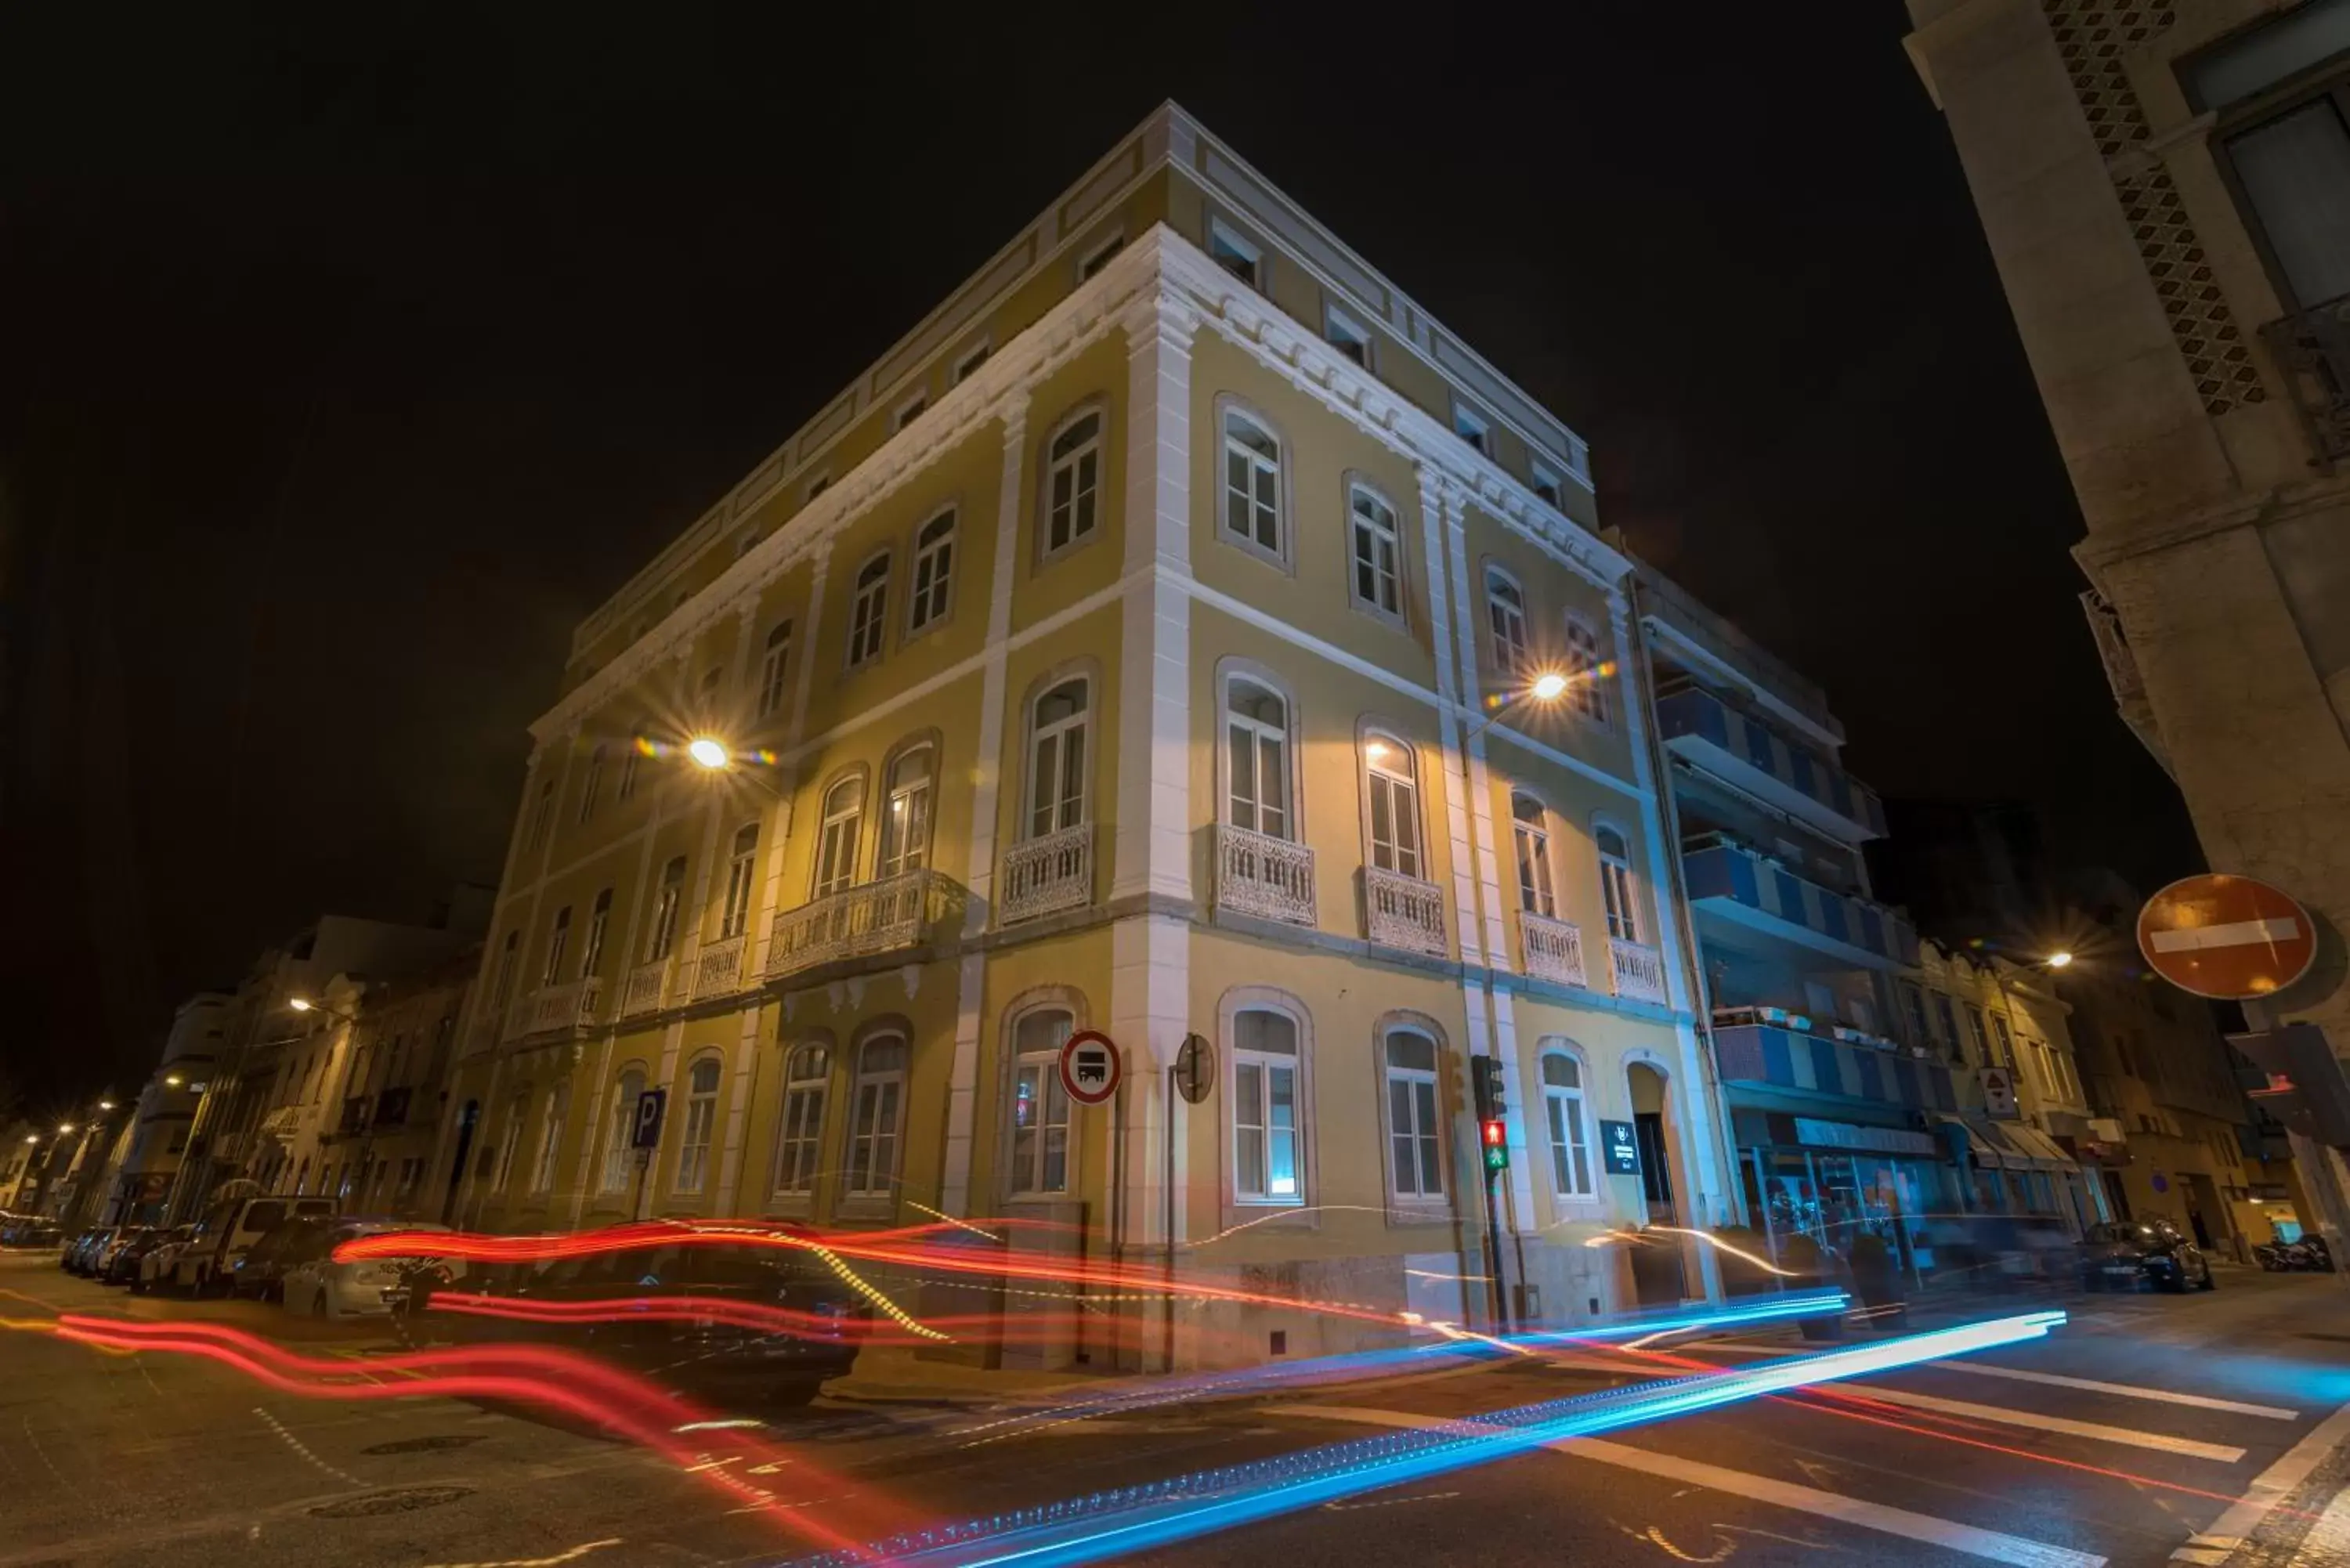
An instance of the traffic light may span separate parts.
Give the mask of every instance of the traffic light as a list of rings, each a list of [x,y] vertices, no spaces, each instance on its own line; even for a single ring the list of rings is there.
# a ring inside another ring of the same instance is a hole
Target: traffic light
[[[1480,1125],[1484,1163],[1487,1172],[1497,1172],[1507,1168],[1509,1159],[1502,1063],[1492,1056],[1477,1056],[1471,1059],[1473,1098]]]

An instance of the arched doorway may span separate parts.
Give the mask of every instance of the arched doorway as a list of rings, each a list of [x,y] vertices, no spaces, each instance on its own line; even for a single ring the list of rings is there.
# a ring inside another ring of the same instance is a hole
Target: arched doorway
[[[1627,1083],[1640,1163],[1640,1185],[1648,1225],[1679,1226],[1679,1195],[1685,1189],[1678,1161],[1669,1081],[1663,1070],[1647,1062],[1633,1062],[1627,1066]],[[1679,1239],[1669,1236],[1631,1250],[1636,1299],[1643,1305],[1679,1303],[1691,1296]]]

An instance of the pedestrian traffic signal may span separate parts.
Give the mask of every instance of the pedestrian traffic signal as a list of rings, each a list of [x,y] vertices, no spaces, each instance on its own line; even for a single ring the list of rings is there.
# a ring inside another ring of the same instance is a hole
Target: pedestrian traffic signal
[[[1471,1058],[1472,1092],[1479,1121],[1485,1169],[1490,1173],[1507,1168],[1509,1158],[1502,1062],[1494,1056],[1478,1056]]]
[[[1485,1169],[1489,1172],[1496,1172],[1508,1168],[1509,1153],[1505,1123],[1498,1118],[1482,1122],[1482,1137]]]

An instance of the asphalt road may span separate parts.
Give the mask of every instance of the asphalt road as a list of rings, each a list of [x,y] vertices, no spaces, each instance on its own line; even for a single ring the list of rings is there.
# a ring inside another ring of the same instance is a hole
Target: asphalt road
[[[450,1568],[783,1562],[836,1538],[1023,1507],[1686,1370],[1609,1354],[1460,1362],[1410,1376],[1109,1412],[981,1393],[828,1396],[806,1411],[754,1413],[765,1425],[677,1435],[667,1456],[515,1410],[400,1391],[390,1343],[366,1330],[328,1330],[263,1307],[140,1301],[59,1273],[50,1253],[0,1256],[0,1568],[275,1563]],[[2071,1298],[2074,1321],[2046,1340],[1784,1398],[1763,1400],[1504,1459],[1155,1551],[1150,1562],[1369,1568],[1378,1563],[2008,1563],[2049,1568],[2185,1562],[2260,1568],[2350,1561],[2350,1291],[2331,1279],[2230,1271],[2212,1295]],[[349,1370],[330,1397],[285,1391],[217,1363],[171,1352],[111,1355],[45,1331],[61,1312],[233,1322]],[[1775,1332],[1655,1347],[1688,1361],[1735,1366],[1807,1347]],[[755,1507],[727,1484],[764,1487],[784,1507]],[[1983,1316],[2040,1303],[1997,1298],[1976,1304]]]

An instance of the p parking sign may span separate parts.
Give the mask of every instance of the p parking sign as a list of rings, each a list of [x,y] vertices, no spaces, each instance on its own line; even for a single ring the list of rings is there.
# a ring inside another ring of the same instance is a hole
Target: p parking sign
[[[640,1093],[636,1103],[632,1125],[630,1146],[633,1149],[649,1150],[658,1147],[665,1111],[666,1091],[660,1088],[649,1088]]]

